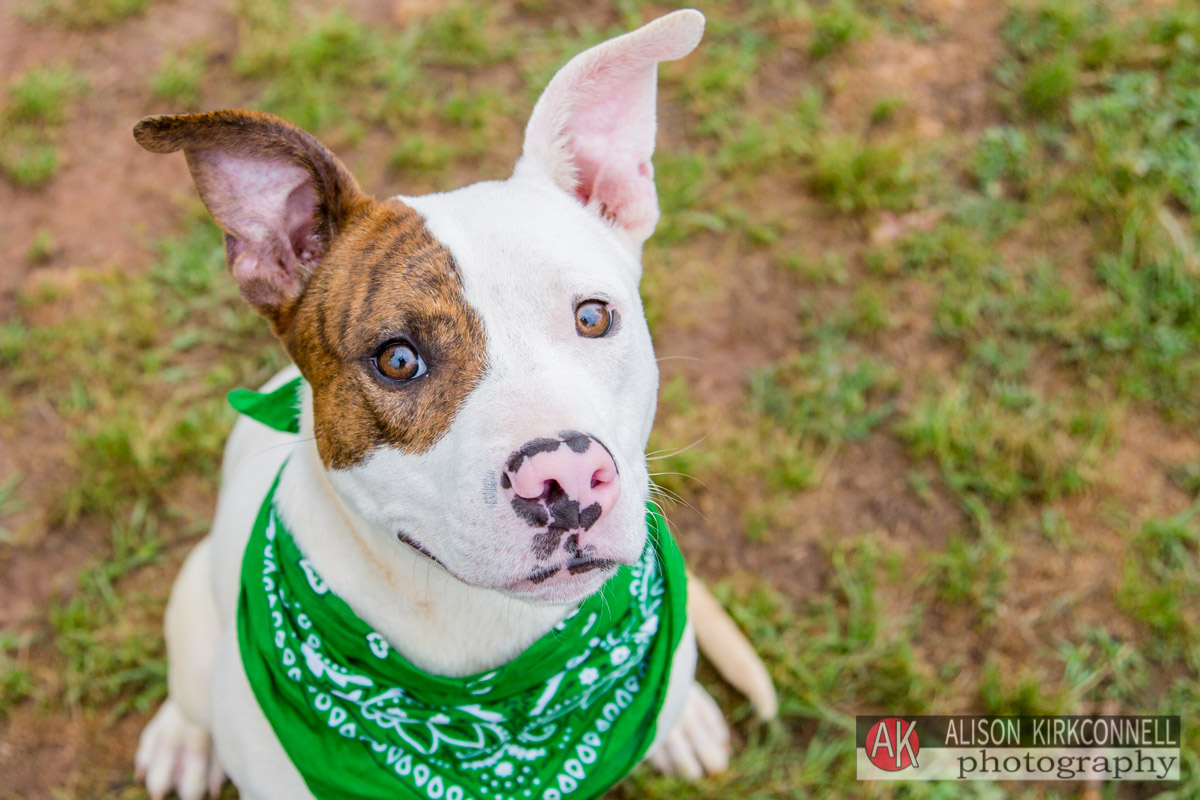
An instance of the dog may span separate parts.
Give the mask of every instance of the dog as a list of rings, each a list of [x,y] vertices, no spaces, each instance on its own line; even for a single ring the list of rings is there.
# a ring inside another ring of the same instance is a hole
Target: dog
[[[655,140],[657,63],[687,56],[701,40],[704,16],[683,9],[579,54],[557,73],[536,103],[512,177],[439,194],[371,200],[335,156],[310,135],[268,113],[237,111],[147,117],[135,126],[136,142],[156,154],[183,151],[200,197],[224,232],[228,267],[244,298],[265,318],[295,364],[233,405],[244,411],[227,442],[213,527],[185,560],[165,612],[169,696],[141,735],[134,766],[154,799],[174,790],[184,800],[217,794],[228,776],[250,800],[392,796],[467,798],[598,796],[644,756],[664,772],[695,777],[727,767],[730,739],[720,710],[694,679],[698,643],[764,719],[775,715],[775,689],[750,645],[698,580],[684,586],[669,536],[647,509],[650,481],[644,454],[656,407],[657,366],[638,294],[642,247],[660,217],[651,163]],[[538,718],[514,734],[504,709],[518,707]],[[431,689],[386,684],[389,664]],[[524,689],[517,684],[561,663],[562,669]]]

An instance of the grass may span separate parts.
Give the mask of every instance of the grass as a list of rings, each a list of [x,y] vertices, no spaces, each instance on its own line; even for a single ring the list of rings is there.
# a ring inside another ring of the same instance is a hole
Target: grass
[[[71,28],[93,28],[107,26],[127,18],[143,13],[150,4],[150,0],[36,0],[24,10],[27,17],[46,23],[62,25]]]
[[[823,58],[844,48],[851,42],[865,38],[868,32],[866,20],[854,3],[847,0],[835,0],[815,13],[813,21],[814,29],[809,50],[810,54],[816,58]]]
[[[150,87],[155,98],[170,104],[173,109],[179,111],[196,110],[199,106],[201,97],[200,90],[208,57],[204,46],[193,45],[178,53],[169,54],[164,60],[160,68],[150,79]]]
[[[0,632],[0,722],[5,717],[9,710],[34,694],[34,678],[25,663],[27,659],[26,653],[29,643],[29,636],[21,637],[10,633]]]
[[[184,234],[159,241],[155,266],[139,277],[102,270],[80,272],[76,291],[90,296],[85,309],[48,325],[8,325],[0,338],[0,353],[8,370],[8,387],[24,402],[50,403],[67,428],[73,450],[65,465],[52,517],[68,525],[105,520],[110,531],[101,554],[78,576],[76,588],[50,609],[47,620],[60,663],[59,676],[47,692],[51,701],[103,711],[113,720],[130,710],[146,711],[165,695],[165,664],[160,622],[165,586],[135,589],[140,576],[160,562],[172,537],[196,535],[206,522],[192,508],[177,506],[172,493],[181,479],[199,477],[214,481],[222,443],[234,417],[223,401],[222,386],[260,381],[282,361],[225,275],[221,242],[215,225],[193,216]],[[0,663],[0,711],[35,691],[28,670],[7,656]],[[21,298],[29,313],[52,304],[64,290],[46,289]],[[0,519],[21,507],[11,494],[18,485],[14,476],[0,492]],[[236,342],[260,341],[258,356],[211,358],[220,351],[236,352]]]
[[[109,517],[137,498],[160,497],[175,480],[186,474],[214,475],[224,433],[232,419],[218,388],[239,375],[252,380],[281,358],[270,349],[251,361],[233,358],[206,364],[198,355],[228,348],[248,335],[266,344],[269,340],[224,274],[222,246],[215,225],[197,219],[184,237],[167,239],[158,244],[159,261],[146,275],[135,277],[109,270],[79,272],[80,289],[93,296],[87,309],[49,325],[8,327],[0,335],[0,351],[6,355],[12,389],[51,404],[67,425],[74,455],[70,459],[71,479],[62,482],[54,517],[72,524],[84,516]],[[23,299],[29,311],[53,302],[57,295],[52,291]]]
[[[820,467],[842,441],[863,439],[890,414],[893,407],[890,397],[896,383],[885,366],[866,356],[856,358],[848,352],[853,348],[836,332],[817,330],[812,345],[796,356],[763,368],[750,376],[750,406],[763,416],[777,438],[770,438],[778,447],[760,467],[771,484],[780,491],[803,489],[820,479]]]
[[[144,498],[134,504],[128,521],[112,524],[109,556],[80,574],[78,587],[70,598],[49,612],[56,643],[65,662],[63,700],[70,705],[82,704],[105,709],[114,720],[130,709],[145,711],[165,697],[165,648],[159,627],[146,625],[146,621],[155,619],[159,611],[160,593],[119,593],[116,588],[119,579],[161,558],[164,543],[158,532],[158,519],[148,510],[149,504]]]
[[[980,79],[987,101],[964,118],[948,99],[869,91],[876,36],[895,49],[965,45],[952,26],[892,0],[766,0],[744,6],[701,2],[710,24],[698,56],[660,68],[660,139],[654,167],[663,219],[647,250],[643,291],[649,322],[665,359],[651,463],[665,503],[676,497],[708,518],[671,509],[685,551],[697,552],[720,597],[757,644],[781,692],[781,721],[760,728],[741,699],[707,670],[701,675],[735,723],[739,748],[731,772],[698,784],[661,778],[642,768],[616,794],[628,797],[1080,797],[1080,786],[868,785],[855,782],[850,729],[857,712],[1089,713],[1110,703],[1125,712],[1200,713],[1198,467],[1194,426],[1200,418],[1200,61],[1200,15],[1185,4],[1115,4],[1084,0],[1037,0],[1011,6],[995,34],[996,61]],[[232,420],[223,392],[264,379],[283,359],[225,274],[219,233],[189,208],[177,212],[175,232],[148,231],[151,267],[76,261],[58,225],[37,231],[24,259],[39,266],[0,328],[0,433],[52,417],[59,470],[51,493],[28,473],[0,483],[0,546],[21,554],[26,509],[46,510],[42,540],[82,530],[96,553],[27,629],[0,633],[0,717],[18,708],[104,717],[151,707],[165,690],[159,619],[168,575],[206,522],[223,436]],[[363,178],[413,193],[508,174],[532,100],[565,57],[661,10],[632,0],[574,21],[537,2],[417,11],[403,28],[361,18],[347,8],[242,0],[233,6],[236,41],[204,40],[149,66],[129,91],[177,111],[231,98],[284,115],[325,138]],[[62,164],[57,146],[85,80],[69,69],[40,67],[12,79],[4,95],[0,169],[16,185],[42,186]],[[1192,798],[1200,789],[1200,733],[1186,727],[1184,782],[1136,788],[1137,796]],[[62,0],[56,8],[90,9],[94,23],[43,13],[45,24],[101,25],[145,4]],[[930,113],[947,124],[931,142],[913,121]]]
[[[40,227],[35,231],[34,236],[26,253],[26,260],[35,265],[43,265],[47,263],[53,258],[55,251],[55,246],[52,234],[48,228]]]
[[[18,494],[17,490],[21,481],[20,473],[15,473],[0,482],[0,544],[12,542],[15,534],[4,525],[5,519],[27,508],[27,502]]]
[[[1197,508],[1193,505],[1173,517],[1146,522],[1133,543],[1139,558],[1127,564],[1119,598],[1128,611],[1146,623],[1159,636],[1189,638],[1200,623],[1194,612],[1200,593],[1200,565],[1197,561],[1198,530],[1195,520]]]
[[[86,85],[82,78],[66,66],[32,68],[6,86],[6,99],[0,109],[0,173],[20,187],[37,188],[47,182],[60,167],[60,154],[55,142],[67,117],[69,106]]]
[[[840,210],[858,212],[883,210],[898,211],[910,210],[919,194],[923,182],[911,155],[911,149],[896,143],[871,143],[857,136],[826,135],[817,140],[814,147],[812,168],[808,178],[808,185],[812,191],[830,205]]]
[[[1006,506],[1021,500],[1050,501],[1081,492],[1092,483],[1099,462],[1112,435],[1113,422],[1106,412],[1048,399],[1022,386],[996,382],[976,389],[968,376],[955,386],[931,388],[920,397],[897,427],[897,432],[909,445],[915,456],[935,458],[948,485],[969,504],[974,501]]]

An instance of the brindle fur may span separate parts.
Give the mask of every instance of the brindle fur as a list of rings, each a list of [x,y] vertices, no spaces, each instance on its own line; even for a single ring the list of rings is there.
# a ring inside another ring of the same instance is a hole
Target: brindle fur
[[[426,452],[448,431],[458,408],[482,378],[486,367],[486,344],[481,320],[464,299],[459,271],[449,251],[433,238],[418,213],[397,200],[378,202],[364,195],[341,162],[312,136],[273,115],[249,111],[224,111],[202,114],[149,117],[135,127],[136,141],[150,151],[164,153],[183,149],[200,195],[219,224],[231,216],[209,166],[215,155],[226,154],[268,163],[281,162],[306,170],[314,197],[314,249],[310,263],[281,253],[278,270],[240,285],[244,296],[267,320],[312,388],[315,434],[319,453],[327,469],[341,469],[360,463],[377,447],[391,446],[410,453]],[[370,362],[381,345],[400,337],[410,342],[425,359],[427,373],[401,386],[387,386],[374,375]],[[227,260],[232,271],[243,244],[226,230]]]

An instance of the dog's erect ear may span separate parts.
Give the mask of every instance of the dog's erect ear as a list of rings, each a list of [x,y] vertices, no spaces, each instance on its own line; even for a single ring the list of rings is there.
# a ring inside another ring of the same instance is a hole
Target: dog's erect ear
[[[340,161],[312,136],[278,117],[258,112],[233,111],[145,117],[134,128],[134,137],[143,148],[160,154],[183,150],[200,196],[224,232],[228,266],[247,301],[266,317],[278,335],[287,330],[296,301],[342,225],[369,201]]]
[[[556,74],[536,104],[526,130],[523,154],[515,174],[537,169],[606,220],[637,254],[657,223],[659,212],[651,162],[655,144],[657,63],[682,58],[695,49],[704,31],[704,16],[696,10],[678,10],[636,30],[601,44],[576,56]]]

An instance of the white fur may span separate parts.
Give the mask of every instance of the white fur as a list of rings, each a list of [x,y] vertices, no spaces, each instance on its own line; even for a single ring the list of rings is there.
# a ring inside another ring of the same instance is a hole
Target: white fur
[[[167,619],[172,695],[143,735],[137,761],[155,798],[174,786],[184,798],[200,797],[222,766],[248,798],[308,798],[309,793],[255,703],[241,664],[235,624],[241,562],[253,520],[272,481],[286,460],[277,495],[279,510],[301,549],[332,589],[412,663],[429,672],[459,676],[492,668],[514,658],[597,589],[608,573],[562,574],[535,588],[524,580],[538,564],[530,551],[531,529],[498,496],[499,473],[510,453],[531,439],[568,429],[586,432],[607,445],[619,470],[622,492],[616,505],[585,534],[597,557],[632,563],[646,545],[645,510],[649,481],[644,454],[654,415],[658,373],[638,293],[640,243],[649,232],[643,218],[632,228],[604,216],[595,204],[583,205],[563,182],[560,156],[572,150],[561,130],[584,135],[594,116],[571,121],[573,97],[596,94],[596,63],[637,63],[635,102],[651,104],[633,116],[650,123],[649,151],[641,128],[628,151],[647,162],[653,147],[653,67],[659,59],[682,57],[698,42],[704,19],[696,12],[678,12],[575,59],[535,111],[521,164],[509,181],[482,183],[444,194],[404,199],[456,258],[467,301],[481,317],[487,341],[487,372],[462,405],[444,437],[419,456],[383,446],[354,468],[326,471],[314,442],[311,397],[303,397],[300,435],[280,434],[248,420],[238,421],[227,447],[213,532],[191,557],[173,591]],[[729,754],[724,723],[694,683],[696,640],[689,625],[676,656],[652,754],[656,764],[686,773],[723,768]],[[620,321],[607,337],[586,339],[575,334],[574,309],[582,299],[604,299]],[[397,540],[398,531],[413,537],[444,563],[444,568]],[[270,381],[268,390],[297,375],[292,367]],[[205,730],[215,740],[215,760]]]
[[[607,573],[586,573],[567,581],[552,580],[533,588],[517,585],[540,565],[529,548],[533,530],[497,496],[498,477],[508,456],[527,440],[572,428],[592,435],[609,447],[620,475],[621,493],[616,504],[583,538],[597,549],[596,556],[632,564],[645,546],[644,517],[649,481],[644,454],[655,411],[657,368],[639,297],[632,256],[615,241],[607,227],[564,193],[540,181],[517,178],[504,182],[479,183],[447,194],[402,199],[425,217],[427,227],[453,254],[462,274],[466,298],[482,317],[487,340],[488,372],[460,409],[448,434],[427,453],[416,457],[383,447],[361,465],[330,473],[330,482],[365,519],[380,529],[390,548],[401,529],[414,536],[464,582],[501,590],[534,602],[575,602],[597,589]],[[607,337],[589,340],[576,335],[573,309],[582,299],[604,298],[618,314],[617,328]],[[571,231],[571,237],[546,237],[544,230]]]

